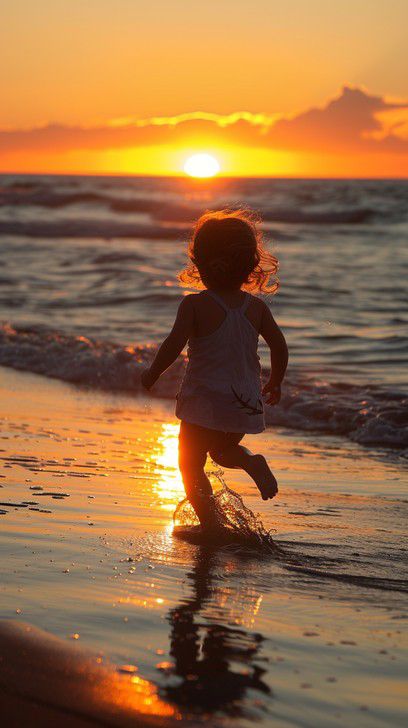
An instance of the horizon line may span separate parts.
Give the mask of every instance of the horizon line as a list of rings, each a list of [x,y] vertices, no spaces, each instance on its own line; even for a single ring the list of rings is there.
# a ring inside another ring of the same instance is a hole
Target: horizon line
[[[103,177],[126,178],[155,179],[166,179],[189,180],[194,183],[199,184],[221,180],[248,179],[265,180],[295,180],[299,181],[306,180],[352,180],[369,181],[371,180],[408,181],[408,175],[395,176],[381,175],[364,176],[342,175],[309,175],[305,176],[289,175],[218,175],[211,177],[194,177],[184,174],[154,174],[132,173],[110,172],[82,172],[78,171],[70,172],[63,171],[55,172],[40,172],[4,171],[0,170],[0,176],[9,176],[76,177]]]

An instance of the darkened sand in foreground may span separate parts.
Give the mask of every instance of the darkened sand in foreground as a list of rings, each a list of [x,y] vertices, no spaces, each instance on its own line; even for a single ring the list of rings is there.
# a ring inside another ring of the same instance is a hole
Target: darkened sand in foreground
[[[3,369],[0,380],[3,422],[0,458],[0,544],[2,571],[0,587],[0,698],[7,726],[34,725],[85,726],[206,722],[282,726],[404,726],[404,603],[407,584],[403,557],[404,497],[402,464],[385,453],[373,454],[343,440],[268,431],[255,441],[273,464],[281,487],[278,499],[265,505],[248,479],[234,470],[224,474],[226,481],[260,517],[280,548],[279,553],[260,553],[235,547],[214,550],[175,539],[172,535],[172,514],[184,494],[177,468],[177,424],[168,405],[159,402],[83,390],[56,382]]]
[[[175,723],[179,716],[176,710],[157,696],[157,691],[153,685],[139,676],[133,666],[116,667],[104,664],[101,655],[89,653],[30,625],[5,620],[0,625],[0,641],[2,661],[1,670],[0,703],[2,710],[2,720],[7,727],[28,725],[51,726],[75,726],[79,728],[96,724],[118,726],[134,726],[137,720],[137,725],[150,726],[161,726]]]

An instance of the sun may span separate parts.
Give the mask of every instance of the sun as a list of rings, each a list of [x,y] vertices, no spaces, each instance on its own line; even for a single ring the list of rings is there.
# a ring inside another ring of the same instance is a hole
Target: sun
[[[207,153],[198,153],[189,157],[184,164],[184,170],[186,174],[192,177],[206,178],[215,176],[220,170],[220,165],[217,159],[213,156]]]

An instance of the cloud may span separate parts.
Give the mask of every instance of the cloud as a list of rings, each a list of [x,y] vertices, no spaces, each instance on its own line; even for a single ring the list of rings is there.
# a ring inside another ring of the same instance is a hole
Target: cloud
[[[193,112],[171,117],[158,117],[147,119],[117,118],[102,126],[87,127],[52,124],[39,128],[23,130],[0,130],[0,152],[7,153],[30,151],[57,153],[75,150],[98,150],[143,147],[155,145],[175,145],[180,146],[188,144],[243,145],[248,147],[341,154],[376,153],[408,154],[408,102],[391,102],[380,96],[371,95],[361,88],[344,86],[339,95],[329,101],[320,108],[313,108],[290,117],[246,112],[234,112],[227,116],[206,112]]]
[[[24,130],[10,130],[0,131],[0,150],[7,151],[35,150],[48,151],[65,151],[75,149],[98,149],[148,146],[166,144],[179,144],[186,140],[203,138],[222,141],[222,140],[248,144],[257,143],[257,138],[272,122],[269,117],[259,114],[252,114],[248,112],[239,112],[226,116],[201,112],[194,112],[173,117],[163,117],[139,120],[116,119],[104,126],[96,127],[65,126],[58,124],[51,124],[40,128]]]
[[[330,151],[334,149],[341,152],[383,151],[408,152],[408,140],[402,138],[395,133],[396,129],[392,127],[387,133],[382,116],[387,113],[403,110],[408,123],[408,102],[402,103],[389,102],[379,96],[368,95],[363,89],[344,86],[340,95],[326,104],[322,109],[311,109],[292,118],[278,120],[268,134],[270,142],[282,148],[286,148],[319,151]]]

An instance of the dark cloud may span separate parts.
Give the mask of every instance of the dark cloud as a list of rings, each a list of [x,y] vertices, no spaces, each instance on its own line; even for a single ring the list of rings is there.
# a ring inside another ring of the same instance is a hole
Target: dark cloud
[[[392,103],[379,96],[370,95],[361,89],[345,86],[339,96],[320,109],[311,109],[289,120],[285,119],[278,120],[268,134],[268,138],[275,147],[309,150],[359,151],[370,150],[404,152],[408,152],[408,140],[403,140],[391,132],[378,139],[374,135],[383,132],[383,124],[378,115],[400,109],[406,109],[408,122],[408,103]]]

